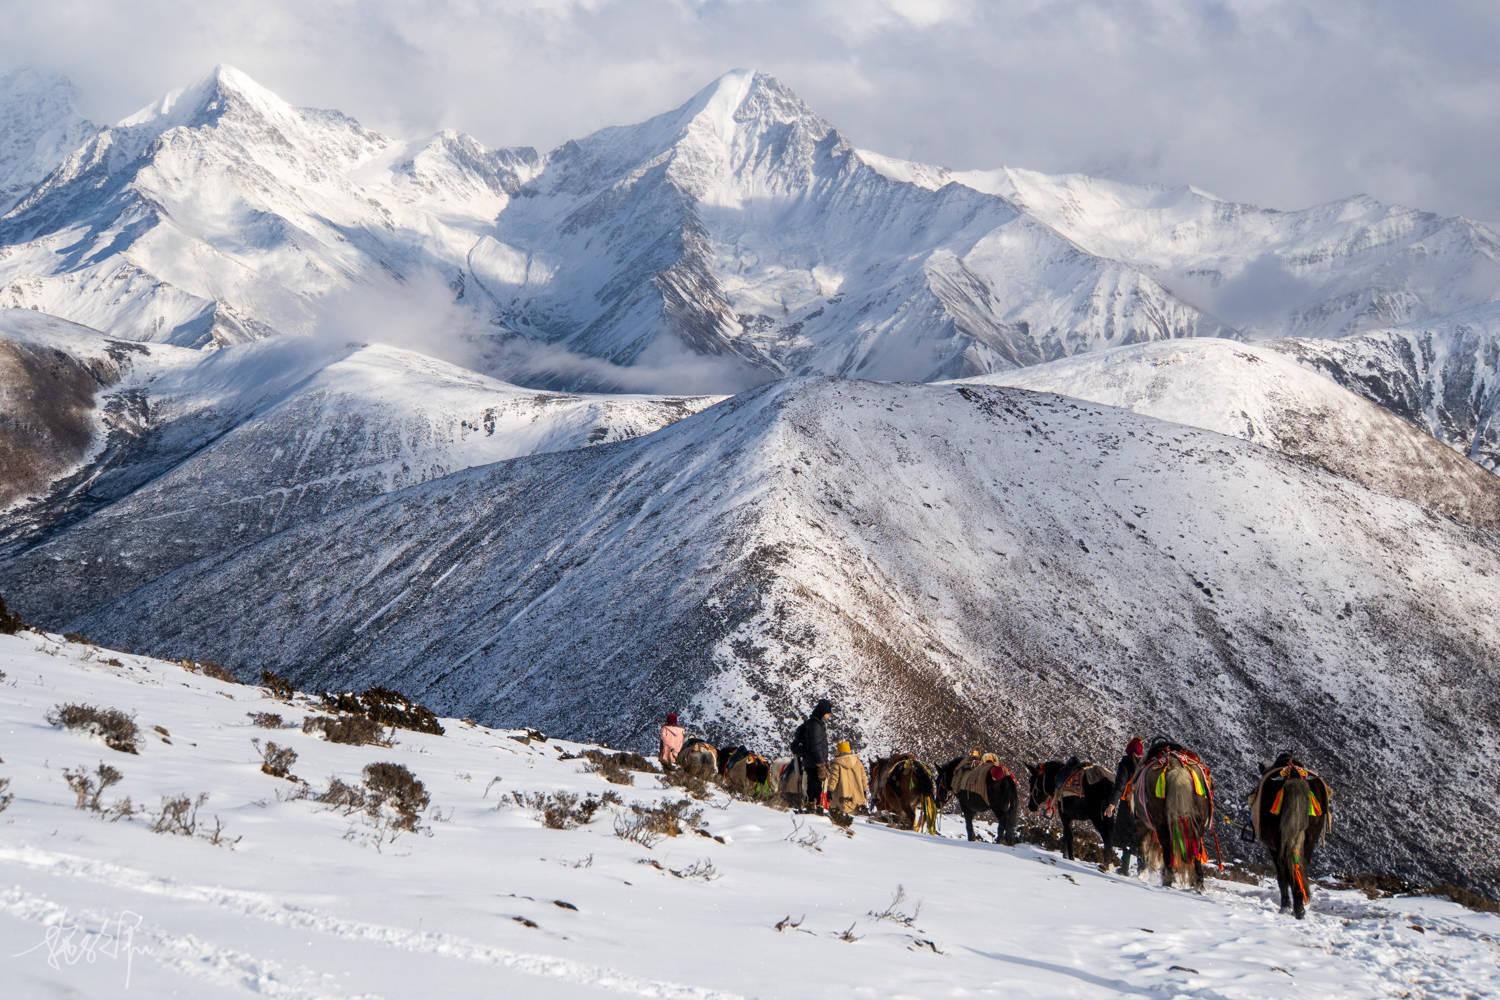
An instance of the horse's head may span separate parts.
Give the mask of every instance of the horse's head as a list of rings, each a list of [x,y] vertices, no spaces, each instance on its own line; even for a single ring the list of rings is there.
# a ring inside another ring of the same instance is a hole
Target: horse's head
[[[1032,764],[1026,764],[1029,781],[1029,791],[1027,805],[1029,811],[1036,812],[1049,795],[1046,785],[1046,763]]]

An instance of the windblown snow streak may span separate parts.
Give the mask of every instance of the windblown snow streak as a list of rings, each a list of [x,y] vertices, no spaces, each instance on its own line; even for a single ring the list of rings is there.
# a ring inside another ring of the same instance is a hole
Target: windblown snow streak
[[[1224,778],[1226,804],[1257,758],[1290,747],[1318,761],[1360,837],[1341,842],[1341,863],[1496,884],[1496,804],[1471,777],[1500,761],[1500,629],[1491,613],[1500,587],[1500,539],[1246,442],[1062,397],[984,386],[918,387],[801,379],[751,392],[633,442],[506,462],[414,487],[186,568],[79,617],[72,626],[120,645],[284,669],[306,686],[393,683],[452,713],[514,720],[616,741],[644,739],[662,706],[685,706],[721,733],[777,747],[813,698],[828,693],[870,748],[913,746],[936,756],[982,740],[1011,754],[1111,753],[1128,731],[1167,732],[1202,749]],[[1415,813],[1406,805],[1443,786],[1447,808]]]

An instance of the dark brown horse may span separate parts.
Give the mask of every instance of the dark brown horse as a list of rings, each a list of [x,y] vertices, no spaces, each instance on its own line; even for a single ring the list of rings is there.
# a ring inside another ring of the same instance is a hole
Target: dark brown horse
[[[1019,804],[1018,784],[1014,775],[997,763],[982,763],[984,795],[955,785],[959,768],[967,758],[959,757],[939,767],[937,775],[937,804],[940,808],[950,796],[955,797],[964,815],[968,841],[979,840],[972,825],[975,816],[987,810],[993,813],[997,821],[996,843],[1015,844]]]
[[[1131,800],[1140,836],[1141,856],[1147,867],[1161,866],[1164,886],[1172,886],[1178,875],[1187,875],[1195,888],[1202,888],[1203,862],[1207,860],[1204,837],[1213,820],[1213,787],[1209,770],[1194,753],[1175,745],[1154,747],[1132,781]]]
[[[1329,789],[1323,779],[1288,754],[1284,754],[1273,764],[1264,764],[1250,803],[1257,836],[1271,853],[1276,870],[1282,911],[1292,907],[1297,918],[1302,920],[1309,895],[1304,871],[1310,867],[1316,846],[1331,822]]]
[[[872,801],[876,809],[891,814],[906,828],[915,830],[927,825],[929,832],[936,832],[935,823],[937,804],[936,780],[930,769],[912,754],[899,753],[876,760],[871,767],[871,783]]]
[[[1074,820],[1087,820],[1094,826],[1107,854],[1106,865],[1113,863],[1114,855],[1110,837],[1112,822],[1106,811],[1112,800],[1113,775],[1098,764],[1079,764],[1075,761],[1049,760],[1037,765],[1028,765],[1029,783],[1028,810],[1033,812],[1045,808],[1048,813],[1056,811],[1062,826],[1065,858],[1072,860],[1075,856],[1071,825]]]

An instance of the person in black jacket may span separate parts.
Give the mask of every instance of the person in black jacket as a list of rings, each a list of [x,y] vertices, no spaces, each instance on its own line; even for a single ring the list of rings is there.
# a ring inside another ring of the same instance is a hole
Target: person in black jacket
[[[1135,776],[1143,761],[1144,745],[1140,737],[1135,737],[1130,742],[1124,755],[1117,765],[1108,814],[1112,816],[1111,839],[1112,845],[1122,850],[1120,873],[1128,878],[1131,855],[1136,846],[1136,824],[1130,802],[1121,801],[1127,785]],[[1144,860],[1137,857],[1138,875],[1144,864]]]
[[[802,723],[795,732],[791,745],[791,752],[800,762],[807,781],[807,799],[809,808],[816,810],[821,807],[822,792],[827,773],[829,759],[826,720],[833,708],[831,701],[825,697],[818,702],[809,718]]]

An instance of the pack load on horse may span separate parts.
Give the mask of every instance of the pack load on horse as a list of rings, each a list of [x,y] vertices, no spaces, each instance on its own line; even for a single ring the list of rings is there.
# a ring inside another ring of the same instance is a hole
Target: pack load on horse
[[[1196,753],[1170,741],[1157,740],[1152,746],[1134,779],[1131,795],[1135,817],[1140,827],[1140,854],[1150,867],[1161,866],[1164,886],[1171,886],[1179,874],[1188,873],[1195,888],[1202,888],[1203,862],[1207,861],[1203,833],[1212,827],[1214,814],[1213,787],[1210,771]]]
[[[1106,813],[1112,797],[1113,776],[1103,767],[1095,763],[1083,764],[1075,756],[1067,761],[1051,760],[1028,766],[1029,780],[1028,809],[1033,812],[1043,810],[1044,815],[1056,814],[1062,824],[1064,855],[1069,861],[1075,858],[1072,825],[1073,820],[1088,820],[1095,828],[1106,853],[1106,867],[1114,861],[1111,840],[1112,821]]]
[[[935,775],[927,765],[911,753],[898,753],[875,760],[871,768],[872,801],[876,809],[891,815],[905,828],[936,833],[937,792]]]
[[[718,773],[718,752],[716,746],[703,739],[694,737],[686,740],[678,754],[677,763],[689,775],[706,779]]]
[[[770,793],[770,761],[742,746],[726,747],[718,749],[720,773],[728,787],[739,794],[749,794],[755,790],[767,797]]]
[[[800,759],[794,756],[786,756],[771,761],[769,780],[772,793],[779,793],[787,805],[794,809],[800,809],[805,805],[807,793],[807,781]]]
[[[1331,826],[1330,790],[1323,779],[1289,754],[1284,753],[1272,764],[1262,764],[1261,773],[1250,799],[1252,821],[1256,837],[1267,846],[1275,865],[1283,912],[1293,906],[1295,917],[1302,920],[1309,895],[1303,869],[1310,866],[1317,843]]]
[[[830,764],[827,793],[830,810],[851,816],[857,811],[868,806],[869,792],[864,765],[854,753],[849,741],[840,741],[837,746],[837,755]]]
[[[968,840],[978,840],[973,827],[974,817],[987,810],[993,813],[997,822],[996,843],[1015,844],[1019,804],[1018,782],[1013,774],[1001,764],[995,754],[971,750],[968,756],[957,758],[939,767],[937,774],[937,805],[940,809],[951,795],[956,799],[964,816]]]

